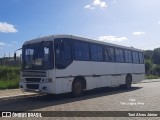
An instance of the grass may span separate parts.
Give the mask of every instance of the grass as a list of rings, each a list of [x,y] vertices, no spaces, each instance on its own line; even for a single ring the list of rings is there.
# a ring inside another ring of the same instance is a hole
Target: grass
[[[2,66],[0,66],[0,89],[12,89],[20,87],[19,86],[19,82],[20,76],[19,78],[20,74],[20,68],[16,67]]]
[[[1,91],[3,89],[14,89],[19,87],[19,80],[17,79],[15,80],[0,80],[0,87]]]
[[[160,77],[160,76],[156,75],[146,75],[145,78],[148,79],[159,79]]]

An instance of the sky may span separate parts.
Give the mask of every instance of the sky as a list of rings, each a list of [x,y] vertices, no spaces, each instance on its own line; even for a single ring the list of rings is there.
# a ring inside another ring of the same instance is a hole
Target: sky
[[[13,56],[14,51],[22,47],[22,46],[25,41],[44,36],[54,34],[70,34],[98,40],[107,42],[126,46],[130,46],[144,50],[152,50],[155,48],[160,47],[160,0],[0,0],[0,57],[9,56]]]

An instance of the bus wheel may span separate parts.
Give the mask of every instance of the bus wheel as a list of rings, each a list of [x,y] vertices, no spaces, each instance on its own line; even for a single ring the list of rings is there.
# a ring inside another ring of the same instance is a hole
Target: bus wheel
[[[75,80],[74,81],[72,87],[72,93],[74,97],[77,97],[82,95],[83,91],[83,85],[81,81],[81,79],[77,79]]]
[[[132,81],[132,77],[129,75],[127,75],[126,78],[126,82],[124,87],[126,88],[124,89],[128,89],[131,88]]]

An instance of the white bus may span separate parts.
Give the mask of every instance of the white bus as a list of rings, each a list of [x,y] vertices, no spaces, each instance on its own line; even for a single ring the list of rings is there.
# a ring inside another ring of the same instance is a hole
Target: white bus
[[[145,71],[144,62],[143,51],[132,47],[126,47],[118,45],[108,43],[94,40],[70,35],[51,35],[27,41],[23,44],[22,51],[22,67],[20,84],[20,88],[22,91],[26,91],[42,93],[49,94],[56,94],[72,92],[74,96],[78,96],[82,95],[83,91],[102,87],[108,87],[119,86],[125,88],[130,88],[132,83],[137,83],[144,79]]]

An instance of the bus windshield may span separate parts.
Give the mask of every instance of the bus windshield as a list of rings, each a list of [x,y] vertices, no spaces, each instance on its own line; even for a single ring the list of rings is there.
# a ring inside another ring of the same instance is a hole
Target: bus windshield
[[[44,42],[36,43],[32,44],[24,45],[22,49],[22,69],[27,70],[41,70],[52,69],[54,68],[53,49],[53,42],[50,42],[46,41],[48,42]]]

